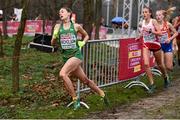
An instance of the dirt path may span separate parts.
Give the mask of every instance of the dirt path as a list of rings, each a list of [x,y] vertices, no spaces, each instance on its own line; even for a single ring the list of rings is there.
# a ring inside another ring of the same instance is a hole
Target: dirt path
[[[167,89],[156,94],[149,98],[146,98],[142,99],[139,101],[131,104],[120,106],[109,111],[105,111],[100,113],[95,113],[91,114],[89,118],[106,119],[143,119],[141,118],[148,119],[167,119],[169,118],[180,119],[180,78],[179,78],[172,82],[172,86]]]

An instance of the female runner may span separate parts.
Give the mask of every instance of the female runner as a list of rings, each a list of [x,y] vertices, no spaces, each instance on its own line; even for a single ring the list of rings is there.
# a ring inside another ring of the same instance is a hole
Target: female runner
[[[70,9],[66,7],[62,7],[59,12],[59,16],[62,22],[61,24],[58,24],[55,26],[53,36],[51,42],[52,45],[55,45],[57,40],[59,41],[60,50],[63,57],[64,63],[63,67],[62,68],[59,73],[59,76],[63,79],[65,87],[69,94],[72,98],[74,104],[74,108],[75,110],[80,107],[80,103],[77,97],[71,80],[70,79],[70,75],[73,75],[77,77],[81,81],[88,86],[97,93],[103,98],[105,104],[107,105],[108,103],[107,97],[105,95],[104,91],[97,87],[95,83],[86,76],[81,66],[82,61],[83,57],[81,52],[80,50],[85,44],[88,41],[89,37],[86,31],[78,24],[71,21],[71,15],[72,13]],[[82,41],[78,41],[77,38],[77,33],[81,33],[84,38]]]
[[[143,10],[143,14],[144,20],[142,22],[141,34],[143,37],[143,57],[145,70],[148,77],[149,83],[150,83],[149,88],[151,93],[154,92],[155,88],[154,80],[153,77],[150,66],[150,52],[153,52],[153,54],[155,58],[156,62],[162,73],[164,80],[165,83],[168,83],[168,79],[169,79],[162,60],[162,53],[160,43],[158,41],[157,36],[160,35],[161,35],[161,30],[160,32],[159,26],[156,20],[152,18],[152,12],[150,8],[148,7],[144,7]]]

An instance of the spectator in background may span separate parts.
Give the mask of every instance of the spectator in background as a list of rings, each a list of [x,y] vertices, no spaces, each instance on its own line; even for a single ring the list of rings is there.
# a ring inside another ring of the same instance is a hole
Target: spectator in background
[[[101,26],[105,26],[104,20],[105,21],[103,17],[101,17],[101,21],[100,24]]]
[[[0,14],[0,21],[3,21],[3,16],[4,15]]]
[[[3,12],[4,11],[0,10],[0,21],[3,21]]]
[[[37,20],[42,20],[42,15],[40,14],[34,19]]]
[[[177,50],[178,58],[178,63],[180,67],[180,16],[176,16],[178,17],[175,17],[173,21],[173,25],[176,29],[178,33],[178,37],[177,35],[176,40],[178,47],[178,52]]]
[[[11,21],[18,21],[17,15],[14,13],[13,14],[10,18],[11,18]]]

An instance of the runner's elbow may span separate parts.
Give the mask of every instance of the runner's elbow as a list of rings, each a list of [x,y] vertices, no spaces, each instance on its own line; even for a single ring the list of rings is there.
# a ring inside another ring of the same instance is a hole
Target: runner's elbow
[[[52,47],[55,43],[55,39],[52,39],[51,42]]]

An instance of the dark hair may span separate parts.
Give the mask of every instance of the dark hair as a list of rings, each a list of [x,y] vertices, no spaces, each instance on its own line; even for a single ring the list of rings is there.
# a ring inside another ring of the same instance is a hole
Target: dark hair
[[[144,9],[148,9],[149,11],[150,14],[151,12],[151,16],[149,17],[153,18],[153,13],[151,8],[147,6],[144,6],[143,10]]]
[[[72,15],[72,10],[71,9],[65,6],[60,9],[64,9],[68,12],[71,13],[70,16],[71,19]]]

